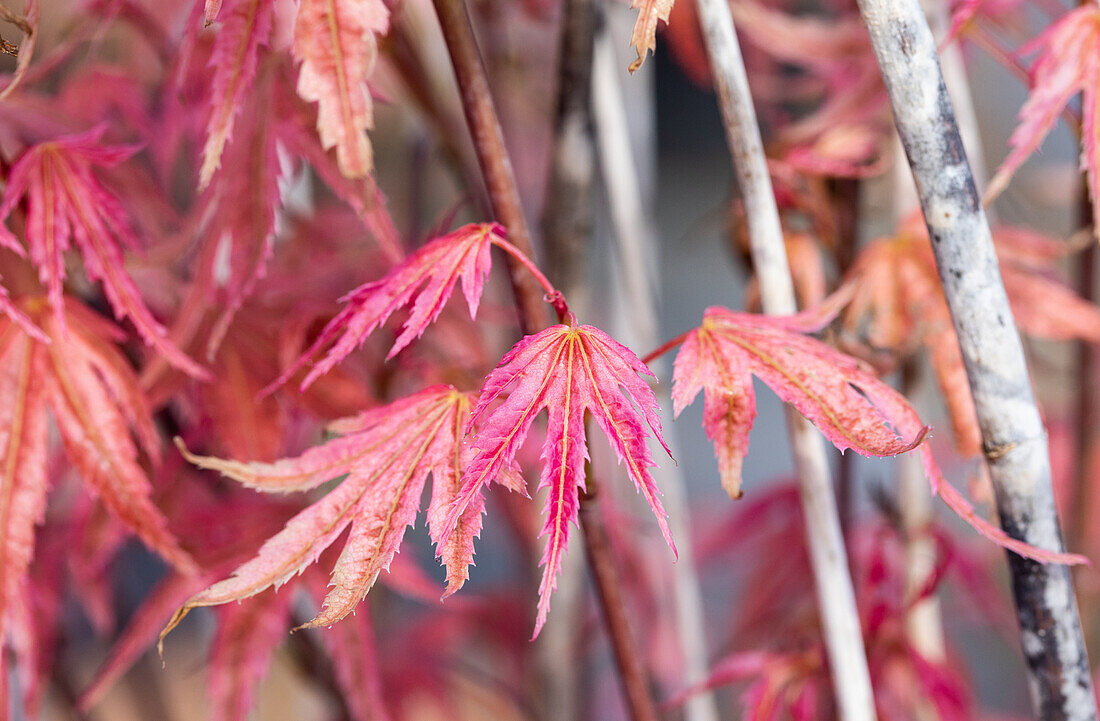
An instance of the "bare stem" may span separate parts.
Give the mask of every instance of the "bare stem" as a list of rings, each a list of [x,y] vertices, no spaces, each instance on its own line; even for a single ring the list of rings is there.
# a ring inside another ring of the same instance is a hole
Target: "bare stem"
[[[529,258],[534,256],[530,234],[486,74],[466,8],[462,0],[434,0],[434,5],[455,72],[464,111],[494,215],[506,227],[510,243]],[[509,265],[511,281],[520,315],[521,328],[526,335],[546,326],[541,294],[534,279],[520,263],[512,261]]]
[[[837,505],[830,480],[826,451],[820,436],[802,416],[788,407],[788,426],[800,483],[801,500],[806,521],[807,542],[815,578],[815,586],[840,719],[844,721],[872,721],[876,715],[857,606],[846,555]],[[741,54],[726,0],[698,0],[697,5],[726,128],[727,137],[746,210],[753,264],[760,283],[762,306],[768,314],[791,314],[797,309],[779,217]]]
[[[508,230],[510,243],[530,259],[533,255],[532,243],[495,108],[468,14],[462,0],[433,0],[459,85],[465,113],[494,213]],[[580,520],[589,564],[633,721],[656,721],[655,707],[629,628],[618,579],[602,519],[595,506],[594,480],[589,473],[585,481],[590,492],[581,497]],[[534,332],[547,326],[539,285],[515,256],[509,255],[509,268],[524,333]]]
[[[586,489],[580,506],[579,515],[585,549],[592,577],[607,629],[631,719],[635,721],[657,721],[656,707],[650,693],[648,681],[629,628],[621,586],[615,566],[608,535],[596,502],[598,485],[590,471],[586,476]]]
[[[640,179],[639,164],[631,143],[631,129],[626,108],[627,90],[646,92],[640,85],[645,75],[632,77],[627,86],[621,60],[616,56],[614,34],[609,27],[614,10],[605,5],[603,30],[597,34],[592,73],[592,111],[601,172],[615,239],[614,278],[619,279],[616,309],[619,325],[632,341],[642,348],[658,343],[659,255],[657,250],[653,204]],[[678,645],[683,656],[682,683],[685,688],[701,683],[709,674],[709,632],[706,623],[701,589],[692,546],[692,526],[685,475],[676,464],[663,464],[653,470],[655,479],[663,491],[669,526],[674,537],[684,539],[671,577]],[[720,718],[713,692],[704,692],[690,698],[684,706],[683,721],[716,721]],[[668,429],[673,421],[669,384],[661,382],[658,387],[662,424]],[[659,378],[667,377],[668,363],[656,363],[652,369]],[[673,457],[678,456],[675,432],[667,435]],[[652,157],[649,143],[638,155]],[[645,133],[651,142],[655,134]]]
[[[1022,346],[1003,285],[989,227],[967,159],[940,68],[933,37],[917,0],[859,0],[860,11],[867,25],[914,178],[974,398],[988,466],[994,487],[1001,525],[1009,536],[1052,552],[1065,551],[1052,494],[1047,436],[1035,403]],[[1061,565],[1046,565],[1009,553],[1008,559],[1032,698],[1037,717],[1049,721],[1098,719],[1091,678],[1069,569]]]
[[[557,313],[560,320],[563,320],[569,316],[569,310],[562,292],[557,289],[527,255],[506,240],[494,239],[492,243],[507,253],[533,276],[545,292],[544,300],[552,305]]]
[[[684,342],[691,331],[687,331],[671,339],[641,358],[644,363],[649,364],[656,359],[679,346]]]

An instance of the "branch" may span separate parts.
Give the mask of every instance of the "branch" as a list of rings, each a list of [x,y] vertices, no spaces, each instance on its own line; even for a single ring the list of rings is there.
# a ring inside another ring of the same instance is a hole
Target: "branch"
[[[472,27],[463,0],[433,0],[459,85],[465,113],[494,213],[507,229],[510,243],[529,258],[533,258],[533,250],[517,187]],[[619,589],[620,584],[606,539],[606,530],[595,507],[594,478],[586,473],[586,484],[591,491],[581,498],[580,519],[588,559],[632,719],[636,721],[655,721],[657,716],[644,671],[626,620],[626,612]],[[524,333],[531,333],[547,327],[540,289],[525,267],[508,254],[509,268]]]
[[[455,72],[464,112],[495,217],[506,227],[509,242],[529,258],[534,258],[531,236],[523,211],[516,182],[484,68],[463,0],[433,0],[434,5]],[[510,256],[508,262],[512,285],[520,315],[520,325],[525,335],[546,327],[545,312],[537,282]]]
[[[815,578],[816,593],[840,718],[846,721],[870,721],[876,718],[874,703],[859,617],[845,550],[837,506],[830,481],[827,457],[822,439],[809,423],[793,409],[787,409],[789,431],[800,483],[801,500],[806,521],[807,542]],[[753,265],[759,281],[763,308],[768,314],[790,314],[796,311],[796,303],[776,204],[743,62],[726,0],[698,0],[697,4],[734,165],[747,214]]]
[[[870,34],[913,174],[972,390],[1002,527],[1011,537],[1053,552],[1064,551],[1051,486],[1047,437],[1034,400],[1023,351],[1000,275],[989,226],[969,167],[937,57],[934,40],[917,0],[858,0]],[[1043,564],[1009,553],[1008,558],[1033,702],[1039,719],[1097,719],[1093,687],[1068,567]]]
[[[645,211],[646,193],[642,189],[632,148],[621,80],[624,76],[621,63],[615,56],[612,34],[605,28],[597,36],[592,75],[593,118],[596,131],[601,171],[616,244],[615,273],[622,291],[617,305],[631,340],[644,348],[658,343],[658,289],[655,268],[658,261],[653,231],[655,224],[651,213]],[[678,561],[672,569],[677,635],[683,659],[683,686],[690,687],[702,682],[709,675],[708,636],[698,575],[691,542],[680,545]],[[661,464],[653,473],[662,490],[671,532],[676,538],[691,539],[692,531],[685,478],[677,465]],[[684,706],[684,721],[716,721],[719,717],[713,692],[694,695]],[[658,389],[662,424],[668,429],[673,421],[668,384],[659,384]],[[668,362],[658,362],[651,367],[659,378],[667,378]],[[674,458],[678,454],[672,433],[668,439]]]

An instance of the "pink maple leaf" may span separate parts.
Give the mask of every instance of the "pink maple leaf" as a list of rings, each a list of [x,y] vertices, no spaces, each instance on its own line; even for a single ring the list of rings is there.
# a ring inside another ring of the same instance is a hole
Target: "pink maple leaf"
[[[676,416],[704,390],[704,426],[708,437],[714,442],[723,486],[733,498],[741,496],[741,469],[756,411],[752,375],[756,376],[816,425],[839,450],[852,449],[865,456],[889,456],[907,452],[921,443],[928,429],[919,429],[912,440],[901,439],[890,425],[890,419],[866,397],[867,387],[888,387],[856,360],[807,335],[820,329],[830,318],[835,309],[816,310],[789,317],[764,316],[708,307],[701,326],[689,333],[674,363],[673,409]]]
[[[277,493],[308,490],[340,476],[347,476],[334,490],[292,518],[284,529],[266,541],[254,557],[237,568],[231,577],[213,585],[189,600],[177,613],[163,633],[170,631],[193,607],[218,605],[250,597],[272,586],[280,586],[313,563],[350,526],[350,534],[332,573],[331,586],[320,614],[305,626],[328,626],[352,612],[396,554],[407,526],[413,524],[428,474],[435,478],[428,510],[429,526],[437,551],[448,570],[448,594],[458,589],[466,580],[473,553],[473,538],[480,534],[483,505],[471,504],[443,534],[443,518],[458,490],[463,466],[462,438],[468,427],[471,398],[449,386],[440,385],[330,425],[330,430],[343,435],[298,456],[269,463],[250,463],[191,455],[181,448],[190,461],[201,467],[216,470],[254,489]],[[516,490],[523,490],[519,477],[511,465],[501,471],[500,480]]]
[[[107,127],[101,126],[85,133],[67,136],[31,147],[19,158],[11,169],[0,205],[0,221],[6,220],[24,195],[27,200],[26,240],[27,250],[7,227],[0,225],[0,244],[23,257],[29,255],[47,289],[48,298],[58,320],[64,325],[63,285],[65,278],[64,254],[74,242],[81,253],[89,276],[102,282],[107,299],[119,319],[129,317],[140,336],[172,365],[196,378],[206,378],[209,374],[167,339],[167,331],[152,315],[124,267],[122,248],[136,249],[140,246],[118,198],[100,184],[93,172],[94,167],[112,167],[129,158],[136,150],[133,146],[105,146],[98,143]]]
[[[119,521],[168,561],[186,573],[194,573],[195,563],[166,528],[166,521],[151,499],[151,485],[139,462],[139,445],[152,460],[158,459],[157,436],[148,405],[128,362],[113,344],[120,334],[110,323],[73,301],[65,302],[64,309],[69,319],[64,329],[41,299],[30,299],[24,308],[50,338],[47,345],[0,315],[0,494],[0,641],[6,636],[9,612],[18,602],[35,547],[35,526],[44,519],[48,489],[48,446],[50,431],[47,415],[51,413],[68,458],[89,488]]]
[[[416,338],[438,317],[460,278],[471,317],[476,315],[485,280],[491,266],[490,244],[503,241],[503,229],[498,223],[469,224],[430,242],[396,266],[384,278],[364,284],[341,299],[347,305],[323,329],[315,342],[274,385],[283,383],[325,345],[336,342],[323,359],[316,364],[300,385],[303,390],[346,357],[399,308],[412,304],[412,309],[386,359],[392,358]]]
[[[1080,563],[1082,556],[1046,551],[1011,538],[988,521],[978,516],[967,500],[944,479],[928,445],[922,443],[930,429],[921,423],[917,414],[903,396],[872,373],[865,364],[806,334],[822,329],[850,297],[850,291],[838,293],[817,308],[793,316],[773,317],[734,312],[723,308],[708,308],[702,326],[690,332],[674,364],[673,408],[676,415],[704,390],[704,428],[715,444],[723,485],[734,498],[740,494],[740,472],[755,414],[755,397],[751,379],[754,374],[810,421],[841,451],[851,449],[866,456],[892,456],[918,448],[932,491],[980,533],[1018,554],[1044,562]]]
[[[203,150],[203,162],[200,170],[199,187],[206,188],[221,162],[222,153],[233,132],[235,120],[245,105],[244,98],[256,76],[260,48],[266,45],[271,34],[275,3],[271,0],[230,0],[222,25],[215,36],[209,66],[211,72],[210,113],[207,128],[207,137]],[[221,2],[207,3],[207,23],[221,10]]]
[[[584,415],[589,412],[610,442],[632,481],[648,502],[669,545],[675,550],[658,490],[648,469],[655,465],[646,444],[646,424],[666,451],[654,393],[640,376],[652,374],[633,352],[596,327],[559,324],[520,340],[486,378],[472,418],[480,428],[472,443],[472,456],[443,534],[446,538],[468,512],[483,503],[482,490],[512,462],[528,434],[535,417],[546,407],[550,415],[542,454],[543,468],[539,485],[550,489],[544,534],[547,538],[535,637],[544,625],[569,534],[569,524],[577,522],[580,490],[584,487],[587,451]],[[493,404],[507,393],[502,404]]]
[[[318,102],[318,130],[325,148],[336,147],[340,169],[347,177],[361,177],[370,173],[373,165],[372,149],[365,130],[373,126],[372,100],[366,85],[377,57],[378,49],[377,37],[388,32],[389,12],[383,0],[302,0],[295,23],[292,53],[301,63],[297,92],[305,100]]]
[[[1021,54],[1039,52],[1030,72],[1032,90],[1019,115],[1020,123],[1008,140],[1012,150],[989,183],[986,197],[995,197],[1005,188],[1014,173],[1040,145],[1071,98],[1081,92],[1083,113],[1081,167],[1085,170],[1093,205],[1100,208],[1100,146],[1097,142],[1097,113],[1100,101],[1100,8],[1094,3],[1088,3],[1067,13],[1021,50]]]

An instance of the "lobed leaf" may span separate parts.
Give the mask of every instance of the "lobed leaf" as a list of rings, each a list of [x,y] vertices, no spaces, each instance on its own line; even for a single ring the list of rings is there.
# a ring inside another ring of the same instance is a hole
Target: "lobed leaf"
[[[665,449],[655,395],[641,376],[651,374],[646,366],[629,350],[596,327],[557,325],[517,342],[486,379],[472,417],[480,428],[471,446],[472,456],[462,478],[461,489],[449,512],[443,537],[451,537],[472,508],[480,508],[484,488],[511,465],[535,418],[545,407],[550,415],[542,451],[542,471],[539,488],[549,488],[547,513],[542,535],[548,537],[542,561],[544,568],[534,635],[538,635],[546,619],[569,534],[569,525],[577,522],[580,491],[584,488],[587,453],[585,418],[589,413],[604,433],[635,486],[652,508],[667,543],[675,550],[655,482],[648,469],[655,465],[646,444],[646,425]],[[507,393],[500,405],[494,403]]]
[[[921,443],[928,429],[918,429],[913,439],[906,441],[891,426],[891,419],[868,398],[869,390],[886,385],[852,358],[815,339],[801,334],[815,327],[819,319],[803,315],[785,319],[708,308],[702,325],[688,336],[674,363],[673,410],[677,415],[703,390],[705,399],[704,428],[716,447],[723,487],[735,498],[740,496],[741,479],[740,470],[755,412],[751,375],[755,375],[818,427],[839,450],[851,449],[866,456],[887,456],[907,452]]]
[[[429,517],[438,552],[448,566],[449,593],[463,582],[472,551],[472,538],[480,529],[480,520],[463,528],[466,538],[448,546],[449,533],[438,534],[442,508],[452,503],[454,483],[448,480],[457,475],[463,434],[468,429],[470,399],[449,386],[436,386],[334,425],[347,435],[310,450],[300,457],[269,463],[247,463],[187,455],[189,460],[261,490],[278,492],[310,488],[330,479],[345,476],[335,489],[293,517],[282,530],[266,541],[255,556],[238,567],[231,577],[215,584],[190,599],[176,614],[161,636],[171,630],[191,608],[238,601],[282,584],[311,565],[350,527],[347,540],[332,572],[331,585],[319,615],[304,626],[329,625],[351,613],[396,554],[407,526],[414,522],[423,488],[429,473],[435,477]]]
[[[347,305],[323,329],[314,343],[271,387],[282,384],[323,347],[334,344],[323,359],[316,364],[300,385],[303,390],[345,358],[397,310],[411,304],[411,311],[387,356],[389,360],[420,335],[439,315],[460,279],[471,316],[475,318],[486,276],[491,266],[490,246],[494,239],[503,239],[503,227],[494,223],[484,224],[469,224],[431,241],[396,266],[384,278],[361,285],[342,299]]]

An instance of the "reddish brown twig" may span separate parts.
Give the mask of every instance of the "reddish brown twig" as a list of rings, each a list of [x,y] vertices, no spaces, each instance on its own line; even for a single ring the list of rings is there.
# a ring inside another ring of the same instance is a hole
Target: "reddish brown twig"
[[[494,214],[506,226],[509,242],[529,258],[533,257],[530,235],[485,72],[467,12],[462,0],[433,0],[456,75],[465,113]],[[580,519],[586,552],[630,712],[633,721],[656,721],[656,712],[644,671],[631,635],[605,528],[595,506],[594,481],[589,473],[585,482],[590,491],[581,498]],[[511,254],[507,258],[523,331],[530,334],[547,326],[541,289],[526,267]]]

